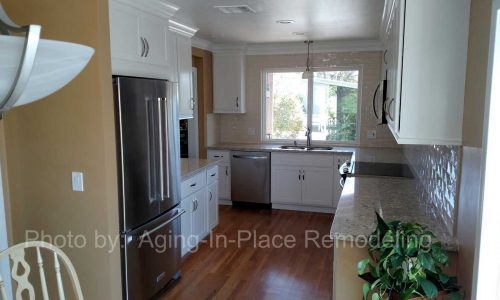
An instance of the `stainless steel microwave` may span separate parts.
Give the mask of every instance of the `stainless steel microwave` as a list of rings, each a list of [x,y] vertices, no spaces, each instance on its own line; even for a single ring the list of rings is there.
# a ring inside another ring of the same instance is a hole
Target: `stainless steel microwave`
[[[387,124],[387,121],[385,115],[384,108],[384,104],[386,100],[387,82],[387,80],[382,80],[378,85],[374,93],[373,100],[373,111],[374,115],[377,120],[377,124],[381,125],[383,124]]]

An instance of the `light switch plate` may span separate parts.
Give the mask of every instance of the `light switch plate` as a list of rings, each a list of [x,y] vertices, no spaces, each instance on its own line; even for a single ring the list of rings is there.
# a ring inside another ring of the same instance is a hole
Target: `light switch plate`
[[[73,191],[79,192],[83,192],[84,190],[84,186],[83,173],[81,172],[72,172],[72,187]]]
[[[376,130],[368,130],[367,133],[367,138],[370,139],[376,139]]]

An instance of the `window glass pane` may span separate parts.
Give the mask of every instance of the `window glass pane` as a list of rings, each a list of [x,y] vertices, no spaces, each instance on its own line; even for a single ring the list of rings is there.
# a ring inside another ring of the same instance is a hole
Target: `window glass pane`
[[[302,72],[269,72],[265,74],[265,104],[266,118],[265,122],[266,126],[266,139],[305,139],[304,133],[307,126],[307,109],[308,81],[302,78]]]
[[[314,72],[314,81],[312,121],[312,139],[324,141],[341,141],[350,142],[356,141],[357,137],[358,97],[358,79],[359,71],[354,70]]]

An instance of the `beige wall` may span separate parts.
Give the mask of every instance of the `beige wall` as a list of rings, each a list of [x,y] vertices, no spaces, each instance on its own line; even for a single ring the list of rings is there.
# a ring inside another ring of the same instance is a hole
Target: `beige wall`
[[[246,114],[221,114],[219,118],[220,142],[225,143],[235,142],[242,143],[255,143],[261,141],[261,95],[262,87],[261,74],[263,69],[270,68],[298,68],[303,69],[306,59],[306,54],[297,54],[295,55],[262,55],[246,57]],[[362,102],[360,132],[360,146],[366,146],[382,147],[389,146],[398,147],[387,126],[377,126],[372,111],[372,101],[373,93],[380,79],[381,61],[381,52],[354,52],[313,54],[313,67],[353,66],[362,68]],[[367,139],[367,132],[371,129],[377,129],[377,139]],[[255,135],[249,135],[248,128],[255,128]]]
[[[487,67],[488,59],[492,0],[472,0],[471,5],[467,73],[465,95],[463,137],[463,153],[460,192],[457,215],[457,237],[460,243],[459,262],[459,280],[467,294],[467,299],[470,299],[473,278],[476,235],[480,201],[481,181],[481,170],[482,154],[484,109],[486,93]]]
[[[2,169],[7,168],[10,197],[13,239],[16,243],[24,240],[26,230],[44,230],[47,235],[65,234],[84,234],[88,239],[88,246],[82,249],[63,248],[76,267],[86,299],[121,299],[120,264],[119,249],[108,255],[108,249],[95,249],[94,244],[94,232],[115,237],[119,231],[113,98],[112,94],[108,14],[107,1],[95,0],[78,1],[74,0],[3,0],[2,4],[11,18],[19,24],[37,23],[43,26],[42,37],[86,44],[94,48],[96,52],[86,69],[73,81],[63,89],[41,101],[15,109],[7,113],[4,120],[7,163],[2,165]],[[71,171],[84,171],[85,192],[72,192],[71,187]]]

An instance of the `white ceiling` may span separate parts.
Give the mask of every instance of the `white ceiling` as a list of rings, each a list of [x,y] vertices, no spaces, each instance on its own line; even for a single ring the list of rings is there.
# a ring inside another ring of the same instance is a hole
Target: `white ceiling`
[[[176,13],[175,18],[201,29],[196,36],[218,43],[228,42],[263,43],[301,41],[308,39],[315,40],[343,40],[378,39],[384,4],[384,0],[170,0],[168,1],[182,8]],[[224,14],[213,7],[217,5],[248,5],[255,10],[256,14]],[[292,19],[296,23],[287,25],[275,23],[280,19]],[[291,34],[295,32],[307,32],[306,36],[298,36]]]

